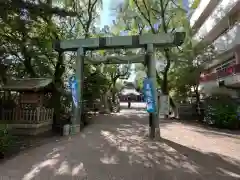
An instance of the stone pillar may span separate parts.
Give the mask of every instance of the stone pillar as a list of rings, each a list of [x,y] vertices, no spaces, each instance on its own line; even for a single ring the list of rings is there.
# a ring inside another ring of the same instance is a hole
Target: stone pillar
[[[148,44],[147,47],[146,59],[147,65],[147,72],[148,78],[152,79],[154,92],[155,97],[156,107],[156,111],[158,111],[157,89],[156,78],[156,61],[154,53],[154,48],[153,44]],[[150,113],[149,116],[149,136],[152,138],[158,138],[160,137],[159,120],[158,115],[157,117],[157,112],[155,113]]]
[[[77,51],[76,66],[76,78],[78,86],[77,90],[78,100],[77,107],[74,108],[74,117],[72,120],[72,133],[75,134],[79,132],[80,132],[80,126],[82,121],[83,109],[83,94],[84,76],[84,48],[80,47]]]

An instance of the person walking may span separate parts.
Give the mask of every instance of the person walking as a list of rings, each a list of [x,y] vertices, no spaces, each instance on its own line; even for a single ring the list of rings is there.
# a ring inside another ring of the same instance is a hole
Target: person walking
[[[128,101],[128,108],[131,108],[131,99],[129,95],[127,99]]]

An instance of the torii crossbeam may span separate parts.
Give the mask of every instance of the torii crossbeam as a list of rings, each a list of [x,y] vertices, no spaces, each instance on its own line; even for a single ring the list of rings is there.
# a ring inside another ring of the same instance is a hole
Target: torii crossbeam
[[[72,51],[77,51],[76,70],[77,81],[80,86],[79,90],[78,105],[76,109],[75,108],[74,118],[72,122],[75,133],[80,132],[80,124],[82,115],[83,105],[83,91],[82,86],[84,77],[83,70],[84,64],[89,63],[97,64],[104,63],[108,64],[137,63],[146,62],[148,71],[148,78],[151,78],[154,83],[154,90],[156,91],[156,66],[154,50],[155,47],[161,48],[168,47],[180,46],[183,42],[185,38],[185,32],[177,32],[175,33],[171,33],[145,34],[137,36],[123,36],[105,37],[69,40],[56,41],[53,46],[55,50],[59,52]],[[107,57],[99,58],[99,60],[94,60],[88,57],[84,56],[86,51],[100,50],[107,49],[117,49],[117,48],[121,49],[134,48],[145,48],[146,54],[142,56],[120,57],[109,56]],[[159,121],[156,113],[151,113],[149,117],[149,124],[150,128],[149,134],[151,138],[156,138],[160,136]],[[155,93],[155,98],[157,103],[157,91]],[[158,110],[158,104],[156,108]]]
[[[69,40],[64,40],[55,42],[54,47],[55,50],[68,51],[76,51],[80,48],[78,47],[84,48],[84,50],[96,50],[107,49],[128,48],[145,48],[147,43],[148,44],[154,44],[155,47],[167,47],[180,46],[185,38],[185,33],[183,32],[177,32],[173,34],[160,33],[156,34],[145,34],[138,36],[139,35],[133,36],[121,36],[105,37],[81,39]]]
[[[102,64],[100,63],[107,64],[121,64],[138,63],[143,63],[145,60],[145,55],[127,55],[125,56],[106,56],[92,57],[88,57],[86,56],[84,60],[84,64]]]

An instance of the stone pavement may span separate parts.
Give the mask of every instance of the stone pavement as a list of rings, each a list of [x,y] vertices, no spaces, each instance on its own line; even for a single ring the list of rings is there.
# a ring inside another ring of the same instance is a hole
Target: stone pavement
[[[153,142],[146,137],[148,119],[146,112],[139,110],[131,110],[123,109],[120,113],[113,115],[99,115],[94,119],[94,123],[86,128],[81,133],[70,138],[63,138],[34,149],[25,152],[7,161],[0,165],[0,180],[51,180],[70,180],[74,179],[79,180],[179,180],[229,180],[240,179],[240,139],[239,135],[228,132],[221,132],[213,130],[208,130],[200,126],[191,125],[172,121],[165,121],[161,123],[162,130],[161,132],[163,139],[158,142]]]

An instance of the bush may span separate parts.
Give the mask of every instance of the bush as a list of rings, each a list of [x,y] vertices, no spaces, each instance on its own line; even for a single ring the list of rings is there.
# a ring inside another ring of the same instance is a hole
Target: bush
[[[0,124],[0,156],[3,157],[4,157],[9,150],[11,150],[12,147],[14,143],[14,139],[12,135],[10,134],[8,129],[6,125],[4,125]]]
[[[238,119],[238,113],[237,108],[238,110],[238,104],[231,97],[224,95],[215,95],[210,97],[205,100],[205,112],[204,121],[209,124],[219,128],[235,129],[239,128],[240,122]]]

